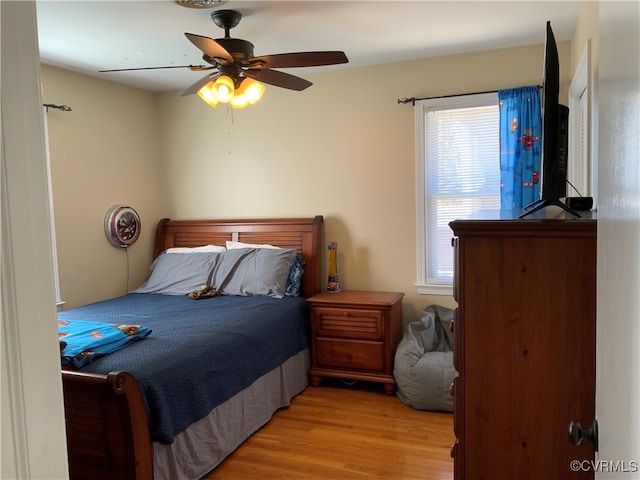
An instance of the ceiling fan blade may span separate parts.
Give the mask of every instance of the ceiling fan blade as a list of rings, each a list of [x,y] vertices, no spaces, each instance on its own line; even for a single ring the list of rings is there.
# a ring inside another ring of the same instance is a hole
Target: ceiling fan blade
[[[244,71],[245,75],[258,81],[280,87],[298,91],[302,91],[312,85],[312,82],[302,78],[282,72],[265,68],[259,69],[249,69]]]
[[[198,48],[204,53],[211,58],[218,58],[226,60],[231,64],[235,61],[229,52],[219,44],[211,38],[195,34],[185,33],[185,36]]]
[[[318,51],[316,52],[307,52],[287,53],[261,56],[255,57],[250,60],[251,63],[258,62],[263,62],[267,68],[287,68],[304,67],[321,66],[348,63],[348,59],[343,51]]]
[[[218,74],[218,72],[211,74],[209,74],[199,80],[184,91],[180,96],[186,96],[191,95],[196,93],[204,86],[211,81],[215,79]]]
[[[133,68],[117,69],[99,70],[98,73],[114,72],[131,71],[146,70],[165,69],[184,68],[188,68],[193,71],[202,71],[209,70],[217,67],[214,66],[201,65],[184,65],[180,66],[173,66],[151,67],[143,67]]]

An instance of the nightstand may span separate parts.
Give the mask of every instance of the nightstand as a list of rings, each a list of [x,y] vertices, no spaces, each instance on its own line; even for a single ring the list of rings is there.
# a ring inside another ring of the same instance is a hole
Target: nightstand
[[[330,377],[379,382],[384,384],[385,392],[391,395],[395,393],[395,381],[393,375],[393,365],[396,348],[402,336],[402,299],[405,294],[397,292],[352,291],[323,292],[308,299],[311,309],[312,347],[312,362],[309,374],[311,384],[317,386],[323,377]]]

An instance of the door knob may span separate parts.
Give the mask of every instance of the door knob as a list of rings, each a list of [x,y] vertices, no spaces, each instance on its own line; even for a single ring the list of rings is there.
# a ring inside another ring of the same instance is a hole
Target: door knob
[[[598,423],[595,418],[591,427],[587,429],[583,429],[580,423],[574,421],[570,422],[568,429],[569,438],[574,445],[579,445],[583,440],[587,440],[593,442],[595,446],[595,450],[598,451]]]

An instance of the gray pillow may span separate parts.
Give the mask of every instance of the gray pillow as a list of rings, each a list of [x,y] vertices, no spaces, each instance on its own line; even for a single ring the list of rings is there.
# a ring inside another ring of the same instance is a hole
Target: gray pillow
[[[249,296],[258,295],[280,298],[284,296],[286,283],[291,267],[295,260],[297,252],[292,249],[245,248],[227,250],[221,255],[213,270],[212,284],[220,294],[225,295]]]
[[[172,295],[185,295],[191,291],[201,288],[205,284],[209,283],[211,273],[220,256],[226,252],[199,252],[195,253],[163,253],[155,259],[150,268],[152,272],[148,280],[131,293],[150,293]]]

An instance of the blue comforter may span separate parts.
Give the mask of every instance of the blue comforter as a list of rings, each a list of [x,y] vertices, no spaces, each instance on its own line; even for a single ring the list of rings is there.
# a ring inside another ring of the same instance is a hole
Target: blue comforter
[[[251,297],[221,296],[203,300],[193,300],[187,296],[173,296],[150,294],[129,294],[122,297],[95,303],[59,313],[58,318],[62,320],[83,320],[144,325],[153,330],[153,334],[116,352],[99,358],[80,371],[106,374],[111,371],[126,371],[132,373],[139,382],[148,412],[152,441],[170,445],[175,436],[194,422],[206,416],[214,408],[253,383],[258,378],[309,346],[309,311],[307,301],[299,297],[276,298],[256,296]]]

